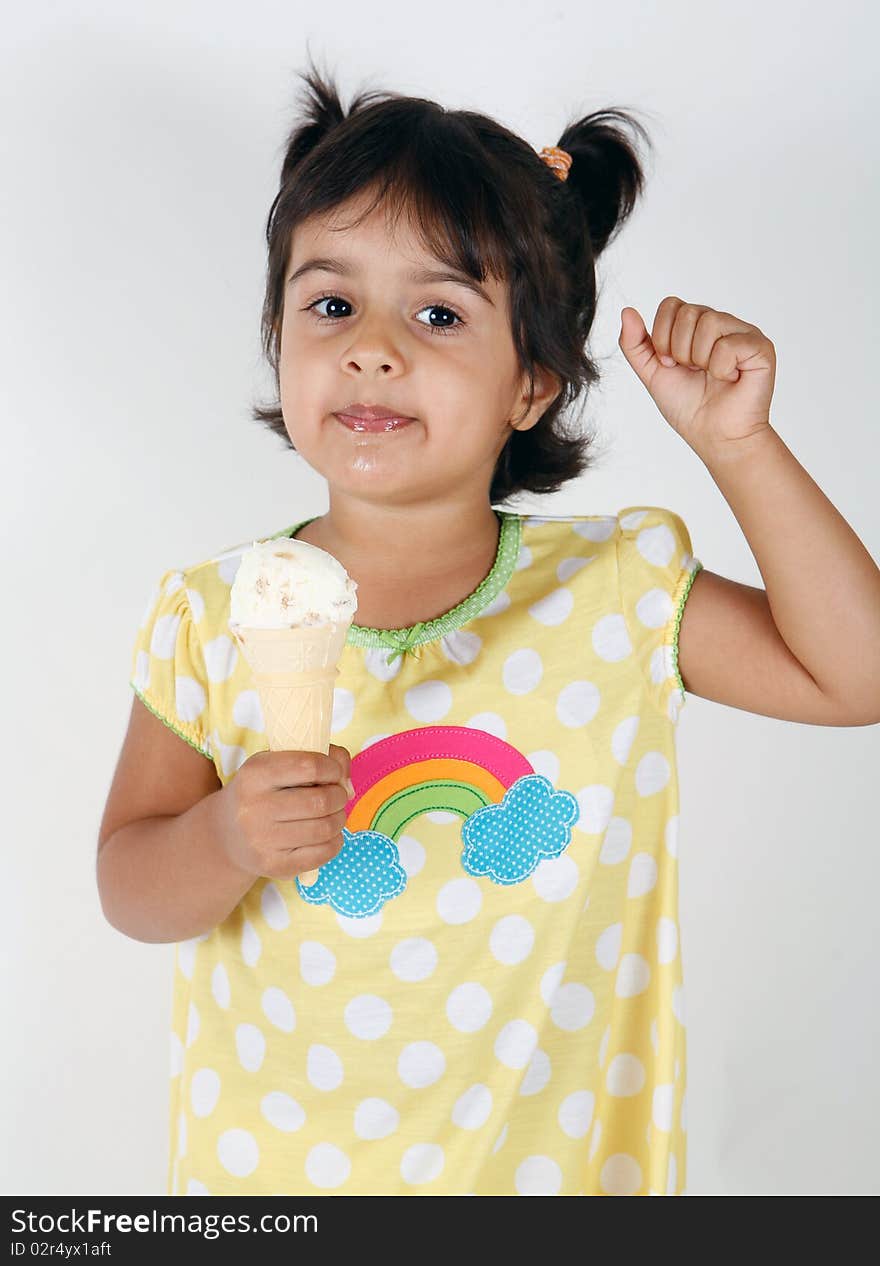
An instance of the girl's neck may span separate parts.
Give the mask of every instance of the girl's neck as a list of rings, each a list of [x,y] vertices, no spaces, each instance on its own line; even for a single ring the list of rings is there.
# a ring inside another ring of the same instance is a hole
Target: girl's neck
[[[408,580],[439,581],[470,571],[488,557],[487,572],[491,566],[498,548],[500,519],[489,503],[472,505],[450,502],[428,508],[378,509],[361,503],[356,507],[333,507],[298,533],[298,538],[327,550],[357,579],[357,572],[380,586],[384,581],[398,586]]]

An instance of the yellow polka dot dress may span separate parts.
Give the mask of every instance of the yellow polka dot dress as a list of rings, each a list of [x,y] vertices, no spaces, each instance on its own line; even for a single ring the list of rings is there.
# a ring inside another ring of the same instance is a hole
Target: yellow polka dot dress
[[[677,662],[679,621],[698,563],[683,521],[666,508],[632,506],[614,515],[534,516],[496,510],[501,524],[496,561],[482,584],[453,611],[404,631],[351,626],[336,683],[331,740],[352,752],[352,785],[342,849],[311,885],[260,878],[220,926],[176,947],[171,1038],[169,1194],[452,1194],[503,1195],[684,1194],[686,1178],[686,1043],[677,876],[678,798],[674,732],[685,696]],[[258,693],[228,629],[230,588],[247,542],[197,565],[163,574],[136,636],[131,684],[146,705],[213,764],[225,785],[249,756],[268,747]],[[294,535],[309,519],[264,539]]]

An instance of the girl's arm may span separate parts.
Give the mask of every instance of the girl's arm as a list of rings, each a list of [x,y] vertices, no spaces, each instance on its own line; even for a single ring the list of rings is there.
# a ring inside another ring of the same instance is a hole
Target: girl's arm
[[[880,571],[858,536],[771,427],[702,458],[741,527],[759,567],[766,589],[764,601],[777,631],[793,657],[840,713],[839,725],[880,723]],[[730,672],[739,676],[751,672],[755,662],[730,662]],[[681,623],[684,630],[689,606],[701,581],[698,575]],[[764,613],[755,606],[755,619],[764,620]],[[706,636],[713,634],[707,623]]]

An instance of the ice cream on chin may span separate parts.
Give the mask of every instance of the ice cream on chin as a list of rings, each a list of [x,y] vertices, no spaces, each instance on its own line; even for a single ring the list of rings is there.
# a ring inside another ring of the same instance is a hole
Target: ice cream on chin
[[[357,610],[356,584],[333,555],[309,543],[288,538],[257,542],[243,554],[231,588],[229,629],[252,671],[265,720],[270,751],[312,751],[329,754],[334,686],[349,627]],[[316,869],[299,875],[302,884],[309,885],[318,877]]]

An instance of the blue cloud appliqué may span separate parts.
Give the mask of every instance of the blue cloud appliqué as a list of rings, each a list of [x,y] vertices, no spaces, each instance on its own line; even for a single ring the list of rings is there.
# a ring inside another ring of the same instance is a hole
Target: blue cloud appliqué
[[[317,880],[310,886],[303,885],[297,876],[295,883],[301,897],[312,905],[328,904],[339,913],[351,917],[364,917],[374,914],[391,898],[402,892],[406,885],[407,875],[400,862],[397,847],[389,837],[380,832],[369,830],[350,832],[343,826],[344,846],[337,855],[319,868]]]
[[[488,875],[494,882],[509,885],[521,882],[532,874],[541,860],[559,856],[569,844],[571,837],[570,827],[579,817],[579,805],[574,795],[566,790],[555,791],[551,782],[543,775],[533,774],[520,777],[507,789],[501,803],[485,806],[469,816],[463,824],[461,832],[465,847],[461,860],[463,868],[476,877]]]

